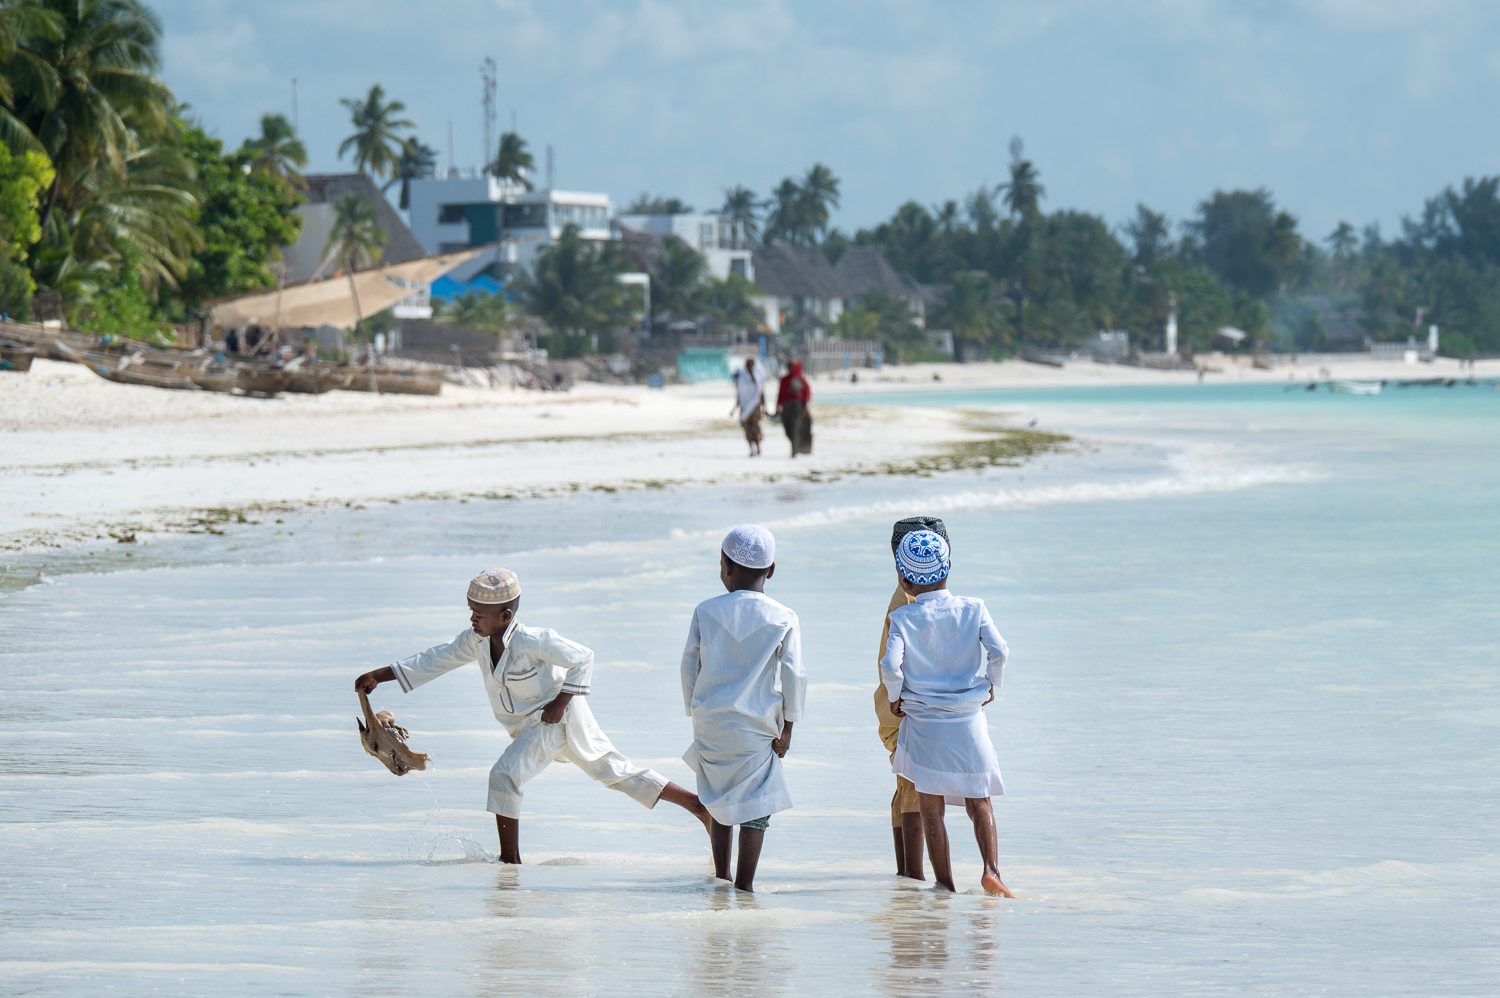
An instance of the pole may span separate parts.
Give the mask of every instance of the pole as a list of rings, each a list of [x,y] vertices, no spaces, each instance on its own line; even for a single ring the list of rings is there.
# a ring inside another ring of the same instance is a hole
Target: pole
[[[291,82],[292,86],[293,118],[294,116],[294,131],[300,130],[300,122],[298,110],[297,78],[292,78]]]

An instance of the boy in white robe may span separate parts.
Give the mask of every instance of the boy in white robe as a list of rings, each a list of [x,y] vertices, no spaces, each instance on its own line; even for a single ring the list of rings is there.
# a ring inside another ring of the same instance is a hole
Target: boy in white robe
[[[990,796],[1004,793],[998,762],[982,708],[995,698],[1008,650],[982,600],[957,596],[946,590],[951,563],[947,540],[930,530],[908,532],[896,545],[895,556],[902,589],[916,600],[891,610],[886,652],[879,666],[892,713],[902,718],[891,771],[910,780],[918,793],[924,834],[936,882],[955,891],[944,819],[945,804],[963,802],[973,825],[985,869],[980,882],[986,892],[1014,897],[999,876],[996,830]]]
[[[764,594],[764,584],[774,573],[774,538],[765,528],[747,524],[731,531],[721,544],[720,577],[727,594],[703,602],[695,609],[681,665],[684,705],[693,722],[694,741],[682,758],[696,774],[698,796],[713,818],[710,832],[716,878],[728,880],[734,825],[740,825],[739,851],[733,885],[751,892],[769,816],[792,806],[780,763],[790,746],[793,724],[801,718],[807,680],[800,658],[799,620],[794,612]]]
[[[573,762],[591,778],[609,788],[622,791],[650,810],[661,798],[685,808],[708,827],[709,815],[696,796],[647,768],[635,766],[612,746],[583,699],[590,691],[593,652],[549,629],[527,627],[516,620],[521,590],[516,574],[501,568],[480,573],[469,585],[470,628],[448,642],[358,677],[355,689],[368,695],[381,682],[396,681],[405,692],[476,660],[494,715],[513,739],[490,772],[487,809],[496,815],[501,863],[520,864],[519,831],[523,785],[554,761]]]

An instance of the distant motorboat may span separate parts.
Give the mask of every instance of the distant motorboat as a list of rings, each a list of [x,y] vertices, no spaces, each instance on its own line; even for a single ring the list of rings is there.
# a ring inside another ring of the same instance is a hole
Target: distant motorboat
[[[1358,395],[1376,395],[1381,393],[1383,386],[1383,382],[1377,381],[1346,381],[1329,381],[1329,388],[1332,393]]]

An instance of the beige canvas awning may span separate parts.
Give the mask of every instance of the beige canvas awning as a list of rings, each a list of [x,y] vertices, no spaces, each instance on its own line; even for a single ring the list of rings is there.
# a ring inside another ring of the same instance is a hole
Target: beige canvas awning
[[[321,278],[208,303],[215,324],[225,328],[246,326],[313,327],[325,325],[351,330],[359,320],[376,315],[455,268],[499,244],[492,244],[354,272],[353,279],[359,302],[359,315],[356,311],[348,275]]]

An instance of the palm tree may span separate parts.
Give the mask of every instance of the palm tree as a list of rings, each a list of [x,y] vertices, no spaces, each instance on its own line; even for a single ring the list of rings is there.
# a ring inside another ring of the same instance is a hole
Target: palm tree
[[[808,229],[809,241],[816,243],[826,234],[831,210],[840,206],[839,181],[830,168],[819,162],[808,169],[802,182],[801,189],[805,215],[804,222]]]
[[[503,294],[492,294],[479,291],[473,291],[455,299],[452,303],[435,302],[436,310],[441,318],[463,328],[495,333],[501,332],[509,326],[511,319],[509,302]]]
[[[941,298],[936,313],[928,324],[949,328],[957,341],[979,347],[990,345],[1002,345],[1009,340],[1007,322],[993,298],[991,281],[982,274],[964,272],[954,275],[951,285]]]
[[[344,140],[339,147],[338,153],[341,159],[350,149],[354,149],[356,170],[366,172],[377,178],[384,178],[397,167],[402,140],[396,133],[402,129],[415,128],[414,121],[395,117],[406,109],[402,101],[386,102],[383,87],[375,83],[364,99],[352,98],[341,99],[339,103],[349,109],[355,132]]]
[[[496,157],[487,167],[488,172],[504,183],[516,184],[529,192],[534,187],[526,175],[535,168],[534,158],[526,149],[526,142],[516,132],[505,132],[500,137]]]
[[[5,69],[0,75],[0,141],[17,150],[45,151],[36,137],[11,109],[16,95],[12,77],[29,78],[31,89],[43,91],[48,100],[55,99],[55,90],[58,83],[55,68],[22,46],[31,39],[55,41],[61,36],[62,20],[58,13],[32,0],[0,0],[0,65]]]
[[[590,245],[581,238],[577,224],[568,223],[557,243],[539,252],[530,275],[523,275],[515,280],[520,297],[529,312],[542,318],[555,330],[565,333],[597,331],[611,325],[629,323],[629,306],[625,287],[615,278],[624,268],[621,252],[617,244]]]
[[[721,217],[737,224],[739,231],[747,243],[753,246],[760,238],[760,211],[763,206],[752,190],[740,185],[736,186],[724,189],[725,201],[718,211]]]
[[[30,5],[46,11],[49,28],[18,40],[15,54],[0,67],[0,74],[14,87],[14,116],[32,134],[54,164],[56,176],[39,216],[46,227],[56,207],[71,215],[80,186],[98,169],[122,176],[139,147],[168,135],[175,103],[168,87],[158,78],[160,21],[140,0],[37,0]],[[66,241],[60,232],[51,232],[53,243]],[[17,17],[22,4],[12,4],[12,16]]]
[[[793,178],[787,177],[773,190],[770,204],[771,209],[767,217],[765,236],[768,242],[778,240],[800,245],[807,241],[806,201],[801,188]]]
[[[348,277],[356,318],[354,329],[359,330],[363,318],[353,273],[363,266],[371,266],[381,258],[387,234],[378,223],[378,211],[376,203],[369,197],[356,193],[348,193],[335,201],[335,217],[324,251],[325,257],[336,253],[338,262]],[[344,347],[341,329],[337,348],[341,353]]]
[[[1330,247],[1335,261],[1341,261],[1352,254],[1358,243],[1356,232],[1353,226],[1346,221],[1340,221],[1334,231],[1324,240]]]
[[[657,312],[668,307],[684,315],[697,310],[697,295],[708,265],[702,256],[677,237],[669,236],[661,241],[659,256],[651,274],[651,302]]]
[[[387,190],[396,183],[401,183],[399,207],[404,210],[410,208],[410,181],[432,176],[435,170],[437,151],[419,141],[414,135],[408,138],[402,143],[400,156],[391,180],[386,183],[383,190]]]
[[[299,170],[307,165],[308,157],[304,143],[298,138],[294,128],[284,115],[277,113],[267,113],[260,119],[261,135],[258,139],[246,139],[241,149],[253,154],[252,167],[275,177],[283,177],[297,184],[301,181]]]
[[[1030,161],[1017,158],[1010,164],[1010,181],[1000,186],[1003,202],[1016,217],[1028,218],[1038,213],[1040,200],[1045,196],[1045,188],[1039,181],[1039,173]]]

